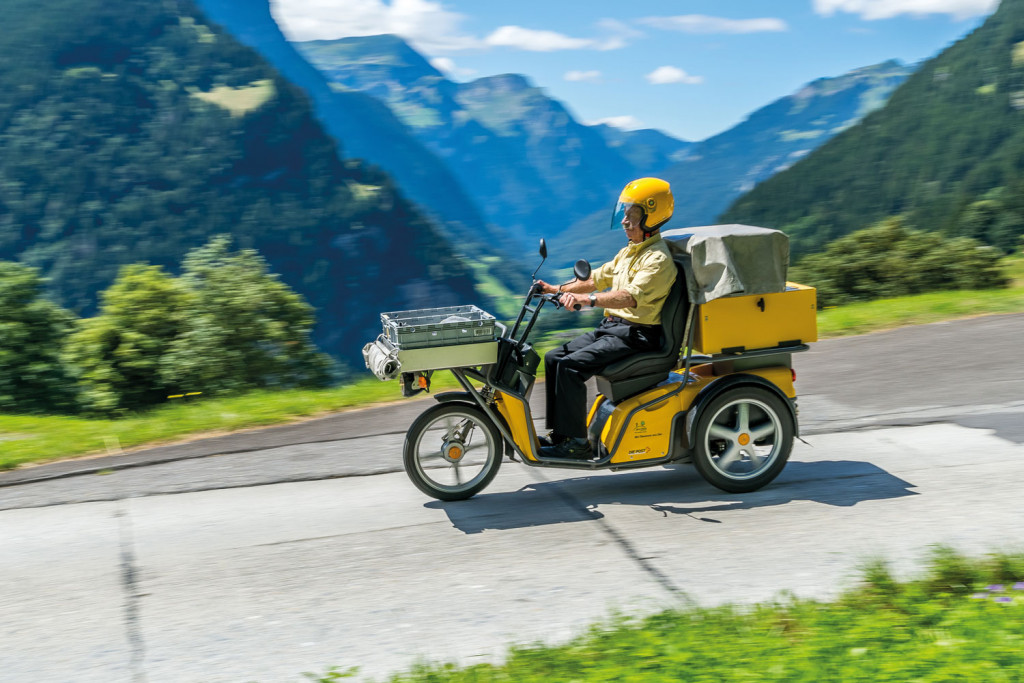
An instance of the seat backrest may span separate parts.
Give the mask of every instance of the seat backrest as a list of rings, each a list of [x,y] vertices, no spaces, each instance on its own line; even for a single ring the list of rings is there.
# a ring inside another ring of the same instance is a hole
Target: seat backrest
[[[686,320],[690,305],[687,294],[685,267],[680,261],[673,261],[677,269],[677,277],[664,304],[662,311],[662,323],[663,333],[662,344],[657,356],[669,364],[665,369],[670,371],[675,367],[684,338]]]
[[[650,352],[638,352],[612,364],[603,369],[598,375],[612,382],[622,379],[669,371],[675,368],[679,355],[685,332],[685,326],[690,304],[687,293],[685,267],[678,259],[674,261],[677,270],[677,276],[663,305],[661,322],[663,330],[661,347],[657,350]]]

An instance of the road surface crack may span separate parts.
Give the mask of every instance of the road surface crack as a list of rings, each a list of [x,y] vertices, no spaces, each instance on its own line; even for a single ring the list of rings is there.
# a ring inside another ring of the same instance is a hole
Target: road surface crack
[[[121,580],[125,591],[124,612],[124,620],[130,655],[130,665],[133,683],[145,683],[146,679],[144,664],[145,656],[145,646],[142,632],[140,614],[140,601],[141,595],[138,589],[138,570],[134,550],[134,544],[130,517],[124,507],[123,501],[119,500],[115,516],[118,521],[118,528],[120,543]]]

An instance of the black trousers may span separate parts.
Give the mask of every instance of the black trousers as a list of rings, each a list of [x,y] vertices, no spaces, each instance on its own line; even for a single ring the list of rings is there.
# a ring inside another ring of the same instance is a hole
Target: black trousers
[[[596,329],[550,351],[545,355],[547,427],[555,433],[569,437],[585,438],[587,434],[586,427],[586,381],[610,364],[635,352],[656,350],[661,344],[661,326],[634,326],[617,319],[605,317]]]

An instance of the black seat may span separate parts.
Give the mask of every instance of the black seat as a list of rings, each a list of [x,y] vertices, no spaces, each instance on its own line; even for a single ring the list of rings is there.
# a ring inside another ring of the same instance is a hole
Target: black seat
[[[637,353],[609,365],[596,375],[597,391],[615,403],[661,383],[676,366],[684,339],[686,318],[689,310],[684,263],[676,259],[677,275],[662,310],[662,345],[657,351]]]

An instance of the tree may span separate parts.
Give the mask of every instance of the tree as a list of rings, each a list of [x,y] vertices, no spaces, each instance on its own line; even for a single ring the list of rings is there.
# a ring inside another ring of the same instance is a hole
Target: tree
[[[74,317],[42,296],[44,282],[36,269],[12,262],[0,261],[0,410],[23,412],[59,411],[70,407],[73,393],[66,369],[60,358],[62,345],[73,323]]]
[[[157,404],[178,389],[161,374],[161,362],[183,329],[191,295],[180,282],[163,271],[160,267],[136,264],[123,267],[114,283],[103,293],[101,310],[95,318],[80,320],[78,329],[69,339],[66,356],[67,362],[74,367],[80,389],[79,403],[89,413],[111,414]]]
[[[189,305],[184,326],[161,363],[161,373],[166,383],[181,386],[184,390],[219,393],[255,388],[278,388],[300,386],[322,386],[328,383],[330,360],[311,343],[310,334],[314,323],[313,310],[303,299],[267,271],[267,264],[254,249],[230,253],[230,237],[220,236],[186,256],[183,265],[182,285],[190,292]]]
[[[117,414],[162,403],[171,395],[194,391],[209,395],[251,389],[325,385],[329,379],[330,360],[311,343],[310,334],[314,321],[312,308],[267,270],[266,262],[253,250],[230,253],[230,238],[221,236],[186,256],[181,277],[175,278],[156,266],[139,264],[123,267],[113,285],[102,294],[102,305],[97,317],[80,321],[78,329],[70,338],[65,356],[78,381],[80,406],[88,413]]]

